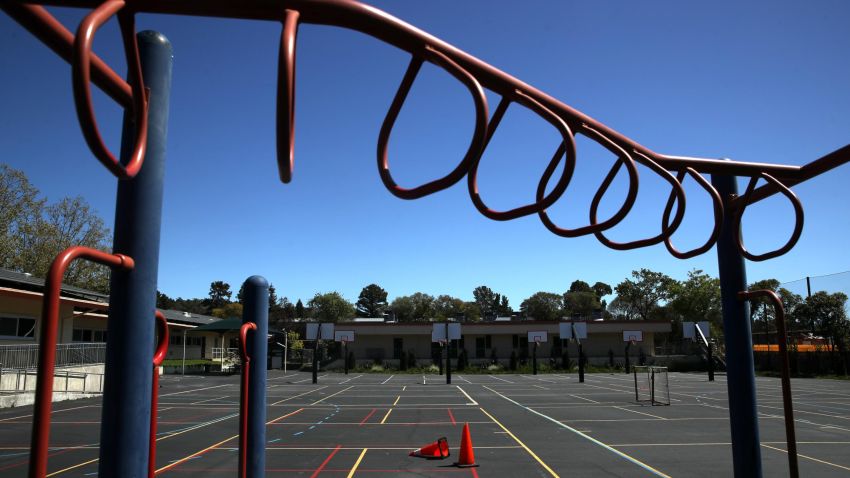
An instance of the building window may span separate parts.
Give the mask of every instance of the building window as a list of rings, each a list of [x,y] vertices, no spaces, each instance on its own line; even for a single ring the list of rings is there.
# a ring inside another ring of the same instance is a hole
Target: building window
[[[486,337],[476,337],[475,342],[475,357],[478,359],[486,358]]]
[[[75,327],[72,332],[72,342],[106,342],[107,338],[107,331],[105,330],[79,329]]]
[[[393,359],[401,359],[403,352],[403,338],[393,338]]]
[[[6,337],[25,338],[34,338],[35,318],[8,316],[2,316],[0,319],[0,336]]]

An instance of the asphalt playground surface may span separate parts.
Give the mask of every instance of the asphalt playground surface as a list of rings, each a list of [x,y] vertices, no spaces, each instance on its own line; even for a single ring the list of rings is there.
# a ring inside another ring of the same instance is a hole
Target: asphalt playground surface
[[[706,477],[733,476],[725,375],[710,383],[705,375],[670,373],[670,407],[635,403],[633,376],[622,374],[588,374],[582,385],[575,374],[487,375],[453,373],[451,386],[441,375],[342,374],[321,372],[315,385],[310,373],[270,371],[267,390],[266,476],[345,477],[415,476],[420,477],[545,477],[549,476],[618,477],[665,476]],[[170,477],[237,475],[239,376],[226,377],[162,376],[158,417],[157,476]],[[850,476],[850,381],[794,379],[792,384],[801,477]],[[54,403],[48,476],[81,477],[97,475],[101,398]],[[789,476],[779,379],[757,378],[761,448],[764,476]],[[7,478],[27,476],[32,406],[0,410],[0,476]],[[409,452],[446,436],[452,455],[442,461],[408,457]],[[477,468],[457,468],[450,465],[458,459],[463,424],[468,423]]]

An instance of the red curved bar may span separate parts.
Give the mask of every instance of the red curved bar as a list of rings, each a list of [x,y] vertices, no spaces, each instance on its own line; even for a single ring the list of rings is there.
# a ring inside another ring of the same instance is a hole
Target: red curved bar
[[[704,178],[697,172],[691,168],[685,168],[685,170],[680,171],[676,178],[680,185],[685,177],[686,173],[690,175],[711,197],[713,205],[714,219],[714,225],[712,232],[707,240],[703,245],[688,251],[683,252],[678,250],[672,243],[672,234],[665,237],[664,242],[667,249],[674,257],[681,259],[691,258],[704,253],[713,247],[719,237],[724,212],[724,208],[722,200],[716,189]],[[669,217],[672,207],[676,200],[672,190],[663,214],[663,223],[665,226],[669,224]]]
[[[417,199],[445,189],[456,183],[466,175],[472,161],[482,153],[488,129],[488,106],[486,96],[480,84],[474,77],[443,53],[426,46],[419,55],[414,55],[384,120],[378,137],[378,170],[384,186],[394,195],[403,199]],[[464,157],[455,169],[444,177],[413,188],[401,188],[393,179],[389,169],[388,152],[387,153],[389,138],[394,124],[421,66],[426,58],[446,71],[464,84],[471,94],[475,107],[475,127],[470,145]]]
[[[240,338],[239,346],[242,359],[240,403],[240,422],[239,445],[239,478],[246,478],[247,460],[248,416],[247,411],[249,395],[249,385],[250,357],[247,352],[247,335],[249,330],[256,331],[257,327],[254,322],[248,322],[241,325],[239,334]]]
[[[154,478],[155,474],[156,450],[157,416],[159,388],[159,372],[158,368],[166,357],[169,341],[169,332],[166,318],[158,309],[155,313],[158,340],[158,344],[153,357],[153,374],[151,402],[150,440],[149,451],[149,455],[148,478]]]
[[[279,177],[283,183],[289,183],[292,178],[294,167],[294,136],[295,78],[295,54],[299,12],[294,10],[285,10],[279,55],[278,74],[277,107],[276,115],[277,129],[277,154]]]
[[[584,126],[585,136],[591,137],[587,133],[596,136],[594,140],[617,156],[618,160],[614,163],[595,194],[592,203],[589,225],[573,229],[567,229],[557,226],[549,217],[545,210],[540,211],[538,215],[541,221],[548,230],[562,237],[577,237],[603,231],[615,226],[628,215],[637,197],[639,180],[635,164],[631,156],[627,152],[592,128]],[[596,208],[612,182],[618,173],[621,165],[625,165],[629,178],[629,189],[624,202],[615,214],[600,223],[596,221]],[[537,199],[541,198],[552,172],[548,171],[541,179],[537,191]]]
[[[574,136],[569,126],[559,117],[532,98],[517,90],[511,97],[505,96],[500,103],[489,125],[486,139],[481,153],[473,160],[467,173],[468,191],[471,199],[477,210],[483,215],[493,220],[510,220],[532,214],[539,213],[554,204],[565,192],[574,173],[576,157],[576,148]],[[539,115],[556,129],[563,139],[562,143],[548,164],[541,181],[547,183],[560,161],[560,156],[564,154],[565,164],[561,177],[556,185],[548,195],[540,194],[535,203],[529,204],[505,211],[494,211],[487,206],[482,199],[478,190],[477,180],[478,168],[481,158],[506,111],[511,102],[515,102],[524,106]]]
[[[29,471],[29,478],[41,478],[46,476],[52,402],[53,383],[55,368],[55,353],[57,341],[61,286],[64,272],[75,259],[84,259],[118,269],[131,270],[134,266],[134,260],[128,256],[120,254],[112,254],[81,246],[75,246],[62,251],[53,261],[48,272],[42,306],[41,326],[39,340],[39,352],[38,371],[33,418]]]
[[[779,348],[782,370],[781,386],[782,388],[784,415],[790,476],[794,478],[799,477],[795,431],[790,383],[790,368],[787,350],[787,332],[785,312],[780,298],[773,290],[756,290],[754,291],[742,291],[738,293],[739,300],[751,300],[755,298],[766,298],[773,306],[775,311],[778,337],[777,339]]]
[[[738,236],[738,246],[741,253],[744,257],[752,261],[762,261],[783,255],[792,249],[799,239],[801,235],[804,221],[804,214],[801,202],[794,193],[783,184],[775,178],[766,173],[761,173],[760,176],[764,178],[769,184],[773,184],[791,203],[795,212],[795,226],[789,239],[783,246],[775,250],[760,254],[751,254],[745,247],[741,227],[742,216],[747,206],[752,203],[751,199],[758,176],[753,176],[748,185],[746,192],[741,198],[742,202],[739,208],[732,212],[736,229]]]
[[[95,157],[114,175],[120,179],[129,179],[134,177],[142,167],[146,148],[148,123],[147,118],[147,95],[144,89],[137,42],[135,36],[134,19],[133,14],[126,12],[119,14],[119,21],[123,38],[133,96],[133,106],[136,130],[136,139],[134,148],[126,167],[109,151],[99,132],[92,102],[90,83],[91,78],[92,48],[95,33],[99,27],[126,6],[124,0],[108,0],[86,16],[80,24],[75,38],[72,65],[72,80],[77,115],[85,140]]]

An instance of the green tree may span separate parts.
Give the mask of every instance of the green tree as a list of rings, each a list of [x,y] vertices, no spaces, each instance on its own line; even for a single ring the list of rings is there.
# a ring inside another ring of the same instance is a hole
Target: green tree
[[[399,296],[392,301],[390,308],[396,321],[401,322],[412,322],[414,319],[414,312],[415,306],[410,296]]]
[[[554,293],[540,291],[536,293],[522,302],[521,310],[526,318],[538,320],[557,320],[562,313],[561,308],[562,296]]]
[[[298,299],[295,305],[295,317],[298,318],[305,318],[305,310],[302,302],[301,299]]]
[[[234,318],[232,317],[241,318],[243,315],[243,304],[236,302],[228,303],[221,306],[212,310],[211,315],[215,317],[223,318]]]
[[[569,316],[588,317],[595,311],[601,310],[602,306],[593,290],[589,291],[571,291],[565,292],[562,296],[562,305],[564,314]]]
[[[355,305],[358,317],[382,317],[388,306],[387,300],[388,292],[373,282],[362,289],[357,301]]]
[[[230,302],[232,294],[230,286],[228,283],[221,281],[215,281],[210,284],[209,297],[209,307],[211,310],[222,307]]]
[[[605,310],[607,305],[605,300],[601,299],[604,297],[613,293],[613,290],[610,285],[598,281],[591,287],[596,295],[597,299],[600,303],[602,309]]]
[[[642,268],[637,271],[632,271],[633,280],[626,279],[616,286],[617,299],[636,313],[641,320],[648,320],[660,306],[659,302],[667,301],[670,297],[670,291],[675,281],[665,274]]]
[[[355,310],[354,306],[348,301],[343,298],[342,295],[335,291],[327,293],[318,293],[312,298],[308,304],[312,309],[312,316],[320,322],[334,322],[354,316]]]
[[[414,308],[413,311],[413,321],[426,321],[434,317],[434,297],[428,294],[420,292],[416,292],[410,296]]]
[[[31,269],[22,268],[19,257],[23,250],[25,238],[34,234],[33,228],[40,219],[46,201],[39,198],[39,190],[32,186],[25,174],[4,164],[0,164],[0,266],[25,272],[38,273]],[[41,278],[46,275],[40,274]]]
[[[716,332],[722,330],[722,310],[720,306],[720,279],[714,278],[698,269],[692,269],[688,274],[688,278],[682,282],[674,281],[670,288],[670,301],[669,305],[675,316],[672,335],[675,337],[682,333],[682,321],[694,322],[707,321],[711,323]]]
[[[434,318],[440,320],[445,321],[446,319],[453,318],[464,313],[464,303],[461,299],[447,295],[440,295],[433,301]]]
[[[579,280],[574,280],[571,284],[568,292],[579,292],[594,293],[594,291],[587,282]]]
[[[175,301],[165,294],[157,290],[156,293],[156,308],[164,310],[174,309]]]
[[[467,301],[463,303],[461,311],[466,321],[471,322],[477,322],[481,320],[480,311],[479,307],[477,303],[473,301]]]
[[[639,316],[635,307],[630,303],[624,301],[618,296],[613,299],[607,307],[607,311],[615,320],[636,320]]]

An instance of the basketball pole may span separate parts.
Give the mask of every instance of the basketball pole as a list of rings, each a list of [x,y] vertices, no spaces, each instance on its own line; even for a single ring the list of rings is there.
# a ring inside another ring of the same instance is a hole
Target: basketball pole
[[[153,359],[156,300],[163,194],[163,187],[172,65],[172,48],[168,40],[158,32],[144,31],[137,34],[141,67],[145,85],[149,90],[147,147],[143,166],[135,178],[118,181],[114,229],[113,251],[134,258],[135,268],[130,271],[112,271],[110,284],[109,337],[107,343],[98,471],[100,476],[118,477],[147,476],[150,440],[151,403],[152,383],[151,364]],[[126,163],[133,151],[135,139],[134,112],[127,108],[124,115],[121,151],[122,163]]]
[[[449,386],[451,383],[451,374],[450,351],[451,341],[449,338],[449,325],[447,321],[445,324],[446,350],[446,382]]]
[[[757,410],[749,302],[738,299],[738,292],[747,290],[746,269],[744,259],[739,250],[735,216],[731,207],[731,200],[738,195],[737,176],[712,174],[711,181],[723,200],[725,210],[717,247],[722,309],[726,347],[727,377],[734,477],[762,478],[762,470]]]
[[[537,340],[535,340],[532,355],[532,367],[533,375],[537,375],[537,354],[538,344]]]

